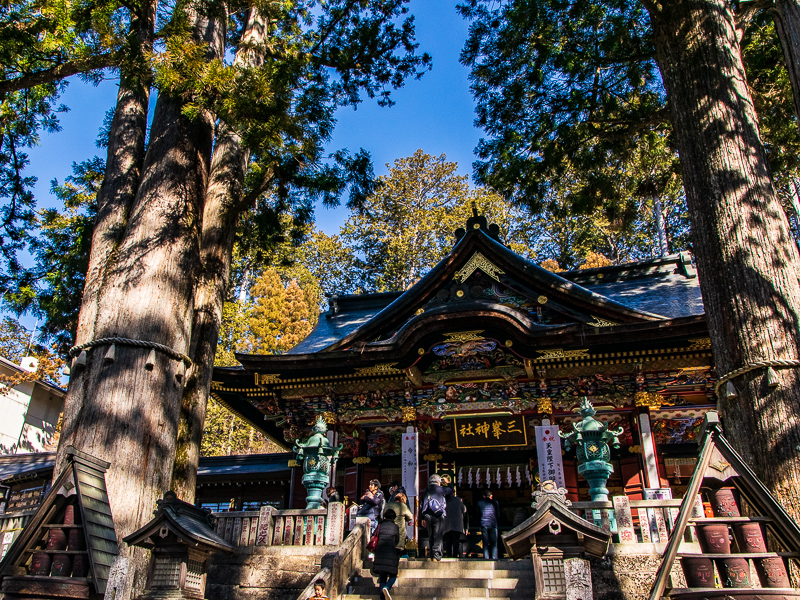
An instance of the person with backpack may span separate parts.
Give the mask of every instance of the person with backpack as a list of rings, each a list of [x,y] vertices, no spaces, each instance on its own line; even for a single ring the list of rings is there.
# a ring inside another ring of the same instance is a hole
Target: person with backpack
[[[446,514],[446,505],[445,494],[453,494],[453,488],[441,486],[442,481],[439,475],[433,474],[429,479],[429,483],[421,503],[421,524],[426,528],[428,536],[428,555],[431,560],[441,561],[442,556],[444,518]]]
[[[374,553],[372,571],[379,577],[380,592],[380,600],[391,600],[390,590],[397,579],[399,568],[399,552],[397,548],[400,538],[399,529],[394,520],[398,517],[393,509],[387,507],[379,526],[377,543]]]

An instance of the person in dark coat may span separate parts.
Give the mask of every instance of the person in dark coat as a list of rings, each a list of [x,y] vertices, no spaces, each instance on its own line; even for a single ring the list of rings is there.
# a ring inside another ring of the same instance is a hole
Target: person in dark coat
[[[371,522],[371,532],[374,532],[382,512],[385,502],[384,495],[380,488],[381,484],[376,478],[369,482],[367,491],[360,499],[361,506],[357,514],[359,516],[367,516]]]
[[[392,600],[389,591],[397,580],[399,565],[399,554],[397,547],[399,540],[399,529],[395,522],[397,516],[394,510],[389,508],[384,511],[383,519],[379,525],[377,545],[374,554],[372,571],[379,576],[380,592],[382,600]]]
[[[489,560],[498,560],[498,517],[500,512],[498,503],[493,498],[492,491],[487,489],[484,493],[483,498],[477,504],[478,513],[480,520],[483,544],[484,559]]]
[[[428,537],[428,555],[430,559],[440,561],[442,557],[443,535],[443,526],[446,509],[440,514],[437,514],[429,509],[429,503],[431,498],[435,498],[440,502],[442,506],[446,506],[445,494],[453,492],[452,488],[441,486],[441,479],[439,475],[433,474],[429,479],[429,484],[421,499],[422,515],[422,524],[426,528]]]
[[[443,528],[444,554],[454,558],[461,558],[461,537],[466,531],[467,510],[462,500],[456,494],[454,488],[444,488],[453,492],[445,494],[446,504],[446,513],[444,517]]]

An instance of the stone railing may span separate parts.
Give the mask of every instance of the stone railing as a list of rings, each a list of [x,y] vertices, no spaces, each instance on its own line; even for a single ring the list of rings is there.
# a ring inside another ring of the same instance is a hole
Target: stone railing
[[[327,509],[297,509],[279,510],[268,506],[256,511],[226,512],[214,513],[217,534],[235,546],[309,546],[338,545],[343,538],[345,513],[342,503],[331,503]]]
[[[682,499],[633,500],[625,496],[615,496],[612,501],[600,502],[573,502],[570,509],[577,514],[618,535],[619,543],[626,544],[647,543],[666,543],[672,530]],[[697,496],[692,513],[692,517],[703,517],[702,500]],[[696,535],[693,526],[688,526],[686,541],[696,541]]]
[[[308,586],[298,595],[298,600],[307,600],[314,595],[313,583],[321,578],[326,584],[326,595],[331,599],[335,600],[343,594],[349,581],[356,572],[362,568],[364,559],[366,555],[366,544],[369,538],[370,522],[367,517],[358,517],[349,534],[337,550],[328,553],[322,557],[320,565],[321,569],[311,580]]]

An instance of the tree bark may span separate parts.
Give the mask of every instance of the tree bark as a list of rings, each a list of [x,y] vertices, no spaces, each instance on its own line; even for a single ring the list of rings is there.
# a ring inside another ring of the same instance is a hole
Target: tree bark
[[[105,276],[106,269],[124,232],[125,225],[138,188],[144,158],[150,86],[150,67],[142,58],[151,47],[154,33],[156,5],[155,1],[145,4],[143,13],[132,23],[132,46],[133,59],[120,70],[120,84],[116,106],[109,133],[105,174],[97,199],[98,204],[75,344],[80,344],[93,339],[100,292]]]
[[[238,218],[242,211],[243,184],[249,161],[249,153],[237,132],[223,122],[219,122],[204,212],[200,251],[201,255],[201,269],[196,286],[191,347],[192,366],[183,394],[173,477],[173,490],[186,502],[194,502],[201,441],[213,371],[213,366],[229,279],[232,251]],[[257,10],[251,9],[235,62],[239,66],[257,66],[263,59],[262,45],[266,34],[264,22]]]
[[[118,244],[110,250],[102,273],[91,272],[88,277],[96,287],[94,311],[89,311],[84,338],[120,337],[159,343],[185,355],[189,350],[193,310],[194,278],[198,271],[200,223],[212,148],[213,117],[207,113],[193,120],[181,114],[182,101],[163,92],[158,99],[139,185],[127,219],[118,219],[125,225]],[[65,403],[63,430],[56,461],[57,472],[62,465],[67,444],[111,463],[106,481],[117,534],[120,540],[150,520],[157,499],[170,488],[183,383],[182,363],[157,351],[154,368],[146,367],[150,349],[119,345],[113,363],[103,361],[107,346],[90,349],[86,368],[74,371]],[[197,39],[209,43],[209,58],[222,57],[223,39],[218,23],[193,13],[188,20]],[[131,558],[125,598],[143,589],[147,564],[147,554],[121,545],[121,556]]]
[[[773,5],[770,9],[781,44],[784,53],[785,63],[789,75],[793,96],[793,103],[799,127],[800,127],[800,2],[796,0],[775,0]]]
[[[657,58],[666,87],[682,168],[704,304],[719,377],[758,360],[798,359],[800,296],[798,253],[790,238],[787,220],[775,194],[741,60],[734,19],[725,0],[675,0],[660,6],[646,1],[653,25]],[[795,519],[800,517],[800,429],[800,383],[796,369],[779,370],[780,387],[770,389],[762,384],[764,368],[733,380],[739,395],[733,399],[721,398],[718,404],[728,438]]]

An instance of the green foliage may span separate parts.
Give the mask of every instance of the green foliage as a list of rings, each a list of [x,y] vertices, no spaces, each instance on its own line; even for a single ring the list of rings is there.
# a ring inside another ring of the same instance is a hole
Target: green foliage
[[[209,399],[200,451],[201,456],[216,456],[239,455],[280,452],[284,449],[256,430],[215,400]]]
[[[306,337],[317,323],[321,295],[318,286],[306,269],[296,267],[281,271],[273,266],[263,271],[250,288],[248,299],[226,302],[223,308],[223,318],[215,361],[216,366],[234,366],[238,364],[234,355],[236,351],[257,354],[278,354],[285,353]],[[286,279],[293,272],[305,273],[307,285],[304,290],[295,278]]]
[[[148,3],[121,3],[114,0],[87,3],[82,0],[21,0],[0,6],[0,56],[4,71],[0,83],[0,246],[4,263],[0,268],[3,300],[17,310],[34,306],[34,297],[41,287],[41,273],[23,270],[17,256],[34,242],[35,217],[31,178],[23,176],[28,158],[22,150],[38,142],[39,131],[58,129],[56,103],[66,78],[75,73],[98,81],[105,66],[120,72],[124,81],[150,86],[179,99],[185,115],[192,117],[209,110],[242,137],[251,157],[243,198],[233,198],[230,207],[235,217],[253,208],[240,222],[241,255],[254,259],[256,270],[268,260],[273,247],[290,238],[297,246],[312,215],[315,201],[334,206],[349,189],[349,204],[358,205],[372,189],[372,166],[367,152],[337,151],[326,157],[324,148],[332,135],[335,109],[370,98],[382,105],[392,104],[391,91],[410,77],[419,77],[430,68],[430,56],[416,54],[413,18],[408,15],[407,0],[298,0],[229,5],[214,1],[159,5],[154,33],[148,32],[145,16],[156,5]],[[228,21],[224,58],[210,61],[207,47],[193,38],[187,15],[193,11]],[[241,43],[246,16],[257,10],[267,33],[261,41]],[[64,282],[49,282],[46,287],[60,288],[40,305],[51,311],[66,310]],[[65,232],[79,243],[78,223],[62,223],[51,214],[39,223]],[[75,316],[60,315],[58,320],[70,328]],[[257,246],[266,258],[255,256],[246,245]],[[291,228],[284,230],[286,214],[292,214]],[[249,54],[259,57],[251,61],[233,59]]]
[[[331,254],[326,248],[317,248],[312,253],[324,262],[310,265],[313,272],[318,273],[323,285],[333,282],[351,285],[350,289],[325,289],[330,293],[354,290],[353,286],[364,291],[393,291],[406,289],[426,273],[447,254],[455,242],[455,230],[464,226],[474,207],[493,222],[497,222],[506,233],[508,242],[517,242],[525,254],[530,231],[525,221],[525,215],[503,202],[498,196],[483,189],[471,189],[465,177],[457,174],[457,164],[447,161],[444,155],[434,157],[419,150],[409,157],[396,160],[388,175],[378,178],[375,191],[358,211],[353,213],[342,229],[339,240],[318,235],[314,241],[329,247],[340,246],[332,250],[334,255],[343,259],[343,264],[329,269]],[[325,273],[342,273],[334,281]]]
[[[644,135],[652,131],[666,132],[665,95],[653,55],[647,12],[634,0],[609,0],[601,2],[546,0],[541,2],[468,0],[459,7],[463,15],[472,21],[470,36],[462,52],[462,62],[471,67],[472,89],[477,101],[477,122],[489,135],[476,149],[480,160],[474,164],[477,178],[506,197],[539,209],[544,208],[549,186],[569,174],[577,175],[579,185],[568,194],[572,210],[588,214],[606,204],[616,204],[620,194],[617,183],[620,169],[632,161]]]
[[[636,221],[645,212],[652,211],[655,198],[663,203],[672,252],[689,246],[680,169],[671,139],[671,124],[666,105],[666,95],[655,59],[650,22],[644,3],[638,0],[503,0],[464,0],[458,9],[473,22],[460,59],[471,68],[472,89],[477,102],[478,123],[488,135],[475,150],[479,159],[474,165],[477,180],[520,204],[531,206],[536,211],[561,211],[550,202],[557,197],[570,214],[598,217],[599,210],[617,233],[627,236],[649,235]],[[744,55],[773,170],[780,173],[778,179],[796,172],[798,133],[781,52],[770,18],[765,12],[749,23],[744,43]],[[562,190],[565,179],[571,181],[565,195]],[[608,239],[609,251],[614,252],[615,243]]]
[[[315,232],[303,247],[302,258],[327,294],[404,290],[425,274],[449,252],[455,242],[455,230],[465,225],[474,208],[491,222],[500,225],[503,242],[520,255],[539,261],[552,261],[561,270],[578,268],[593,256],[604,255],[615,264],[659,255],[655,240],[652,200],[645,200],[629,192],[630,214],[616,214],[608,210],[596,209],[588,214],[574,214],[570,198],[580,183],[569,174],[546,188],[545,209],[535,215],[506,201],[484,188],[471,188],[465,177],[457,175],[457,164],[447,161],[445,156],[433,157],[419,150],[413,156],[396,160],[388,175],[378,179],[376,190],[359,211],[354,211],[337,237]],[[665,202],[670,239],[678,250],[685,247],[685,218],[680,186],[673,180],[652,183],[670,204]],[[642,185],[628,174],[619,187]],[[642,146],[639,151],[644,154],[648,147]]]

